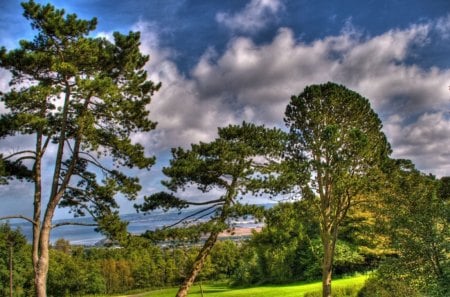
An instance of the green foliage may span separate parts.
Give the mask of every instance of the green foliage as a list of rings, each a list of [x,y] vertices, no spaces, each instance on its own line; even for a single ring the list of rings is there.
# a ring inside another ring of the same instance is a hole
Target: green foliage
[[[51,250],[50,265],[48,283],[48,296],[81,296],[85,294],[104,294],[123,293],[135,289],[144,289],[155,288],[177,284],[180,280],[180,274],[189,264],[188,259],[195,255],[196,250],[166,249],[154,246],[142,246],[136,245],[131,248],[110,249],[106,248],[90,248],[80,250],[76,247],[70,245],[70,254],[60,249],[61,244],[55,245],[55,249]]]
[[[149,81],[144,67],[150,58],[140,52],[140,33],[134,31],[127,34],[113,33],[113,41],[88,36],[96,27],[97,19],[81,20],[74,14],[69,14],[49,4],[43,6],[31,0],[22,4],[25,18],[29,21],[36,34],[33,40],[20,40],[19,48],[8,51],[4,46],[0,50],[0,67],[11,72],[10,91],[0,94],[0,99],[7,111],[0,115],[0,137],[26,135],[36,142],[29,148],[24,148],[10,155],[1,157],[0,169],[1,183],[5,182],[4,176],[26,178],[34,184],[33,203],[34,207],[33,218],[26,218],[33,223],[33,263],[37,296],[46,296],[46,277],[49,265],[48,245],[53,215],[57,207],[67,207],[78,216],[88,214],[101,223],[102,227],[111,226],[103,223],[115,215],[113,209],[119,207],[114,198],[119,194],[128,199],[135,199],[141,188],[138,178],[125,174],[122,167],[148,169],[154,164],[154,157],[145,157],[144,148],[140,143],[133,143],[131,137],[134,133],[147,132],[155,128],[156,124],[150,120],[147,108],[154,92],[158,90],[160,85]],[[43,173],[42,164],[49,153],[54,161],[51,172]],[[124,225],[116,224],[104,233],[110,235],[120,235]],[[65,294],[60,288],[54,294]],[[69,283],[65,288],[72,288]]]
[[[363,287],[359,292],[357,296],[360,297],[389,297],[393,296],[404,297],[418,297],[422,296],[415,288],[408,283],[400,279],[391,279],[371,277],[366,282]]]
[[[70,245],[67,241],[62,239],[55,242],[51,251],[48,285],[48,296],[81,296],[87,294],[119,294],[131,290],[141,290],[178,285],[188,273],[200,247],[195,245],[163,247],[153,245],[139,237],[133,237],[125,248],[86,248]],[[227,282],[231,279],[235,280],[235,284],[248,284],[261,282],[262,278],[269,279],[262,272],[255,246],[248,242],[237,243],[227,239],[216,243],[199,277],[203,281],[213,280]],[[20,281],[17,285],[14,293],[18,296],[28,296],[32,295],[29,290],[30,285],[28,282],[31,275],[31,266],[28,260],[29,246],[24,246],[22,254],[16,252],[15,257],[22,258],[25,270],[20,270]],[[0,272],[6,270],[5,266],[0,257]],[[280,276],[283,272],[281,268],[274,266]],[[316,283],[314,289],[319,288]],[[0,254],[4,250],[0,249]],[[20,269],[17,265],[15,269]]]
[[[2,154],[0,154],[0,185],[8,184],[8,181],[15,178],[21,180],[28,180],[28,181],[32,179],[32,172],[20,161],[12,161],[4,159]]]
[[[158,193],[144,199],[143,205],[135,207],[142,211],[150,211],[159,207],[166,209],[171,207],[181,209],[191,205],[201,206],[197,211],[177,223],[185,222],[194,223],[202,218],[209,218],[208,223],[199,225],[208,228],[209,234],[192,265],[191,271],[186,276],[177,296],[185,296],[195,280],[204,267],[211,250],[218,239],[219,233],[231,227],[229,219],[247,215],[260,215],[263,210],[259,207],[241,204],[239,200],[248,194],[275,193],[279,188],[278,177],[283,173],[281,162],[287,139],[287,135],[279,129],[271,129],[243,122],[241,126],[233,125],[217,130],[219,137],[210,143],[192,144],[190,151],[180,148],[172,149],[173,158],[170,162],[170,167],[163,168],[163,173],[171,179],[161,182],[171,191],[184,190],[188,187],[195,187],[201,192],[206,193],[214,189],[220,193],[215,199],[204,201],[190,201],[178,198],[171,194],[163,193]],[[196,227],[191,224],[191,229]],[[197,230],[194,234],[200,234]]]
[[[344,287],[334,287],[333,290],[333,296],[338,297],[358,297],[359,295],[360,286],[348,286]],[[321,297],[323,292],[319,291],[315,291],[313,292],[308,292],[303,295],[305,297]]]
[[[307,293],[312,292],[319,291],[321,283],[317,282],[312,283],[294,283],[286,285],[258,286],[247,288],[240,288],[230,287],[224,284],[202,284],[204,296],[215,297],[246,297],[250,296],[273,297],[277,297],[281,296],[288,297],[300,297]],[[333,288],[338,291],[344,291],[348,290],[353,291],[362,286],[367,277],[365,276],[358,276],[345,279],[339,279],[333,282]],[[173,289],[165,289],[152,291],[144,295],[143,297],[167,297],[174,296],[177,291]],[[198,284],[192,288],[189,296],[193,296],[198,297],[202,296]],[[343,289],[347,287],[353,287],[356,289]]]
[[[50,258],[50,267],[48,277],[48,296],[70,296],[73,294],[81,294],[85,293],[83,285],[86,283],[86,271],[79,265],[80,263],[76,261],[70,255],[63,253],[65,252],[52,251]]]
[[[334,255],[340,226],[357,198],[374,193],[378,187],[381,173],[381,168],[391,151],[385,136],[382,131],[382,124],[376,113],[372,109],[368,100],[341,85],[334,84],[330,82],[322,85],[314,85],[306,87],[302,93],[297,96],[293,96],[286,109],[285,122],[290,130],[291,142],[288,147],[289,155],[292,163],[301,163],[306,173],[300,176],[304,177],[295,180],[297,189],[301,189],[301,195],[311,203],[317,210],[320,226],[320,233],[323,249],[322,265],[323,291],[323,296],[330,297]]]
[[[276,193],[277,170],[281,170],[280,162],[287,139],[287,135],[278,129],[269,129],[244,122],[239,126],[231,125],[224,128],[219,128],[219,137],[210,143],[192,144],[190,150],[178,148],[172,150],[173,157],[170,162],[170,166],[163,169],[164,174],[171,179],[162,182],[171,191],[184,190],[188,187],[195,186],[202,192],[208,192],[213,189],[222,191],[223,195],[208,201],[190,201],[176,197],[173,193],[157,193],[145,198],[145,202],[141,205],[136,205],[138,210],[146,212],[159,208],[167,209],[172,208],[182,209],[192,205],[202,207],[191,217],[185,218],[195,222],[197,218],[211,216],[210,223],[189,228],[185,230],[195,233],[197,238],[201,232],[219,232],[229,227],[226,223],[227,218],[243,216],[250,214],[261,217],[262,209],[255,206],[239,204],[239,200],[249,193]],[[171,236],[178,234],[184,237],[181,230],[164,232]]]
[[[433,296],[444,296],[449,289],[450,277],[449,273],[450,261],[450,232],[448,216],[449,210],[449,205],[442,190],[442,183],[431,176],[425,175],[416,170],[411,162],[406,160],[391,160],[390,171],[390,187],[386,187],[385,199],[383,207],[380,211],[380,218],[386,232],[398,257],[392,257],[385,263],[379,277],[383,280],[397,279],[408,284],[414,290]]]
[[[285,283],[300,280],[314,280],[321,277],[321,261],[323,254],[321,241],[318,236],[319,224],[313,209],[306,200],[289,203],[280,203],[267,210],[265,214],[265,225],[260,232],[253,235],[250,241],[243,246],[241,257],[237,262],[238,266],[232,276],[234,285],[243,285],[267,283]],[[352,238],[347,238],[347,241],[339,240],[336,245],[334,272],[339,275],[351,274],[365,269],[365,258],[351,241]]]
[[[300,95],[292,97],[286,109],[285,121],[291,132],[292,142],[290,149],[291,153],[308,166],[308,172],[313,173],[309,179],[303,181],[305,187],[311,181],[311,187],[318,192],[323,191],[325,186],[332,182],[332,202],[349,193],[354,196],[362,191],[368,181],[367,176],[372,167],[380,163],[391,152],[385,136],[381,131],[382,124],[375,112],[371,109],[369,101],[358,94],[342,86],[331,83],[320,85],[313,85],[305,88]],[[332,207],[337,207],[333,202]]]
[[[217,242],[211,252],[210,258],[211,260],[211,271],[213,272],[208,275],[208,279],[221,280],[229,280],[233,276],[235,272],[237,267],[237,263],[241,257],[241,248],[234,242],[230,240],[226,240]]]
[[[95,18],[91,20],[79,20],[75,14],[66,14],[64,10],[55,9],[51,4],[43,5],[30,1],[22,4],[25,16],[37,33],[32,41],[21,40],[19,49],[8,51],[3,47],[0,52],[0,66],[12,72],[11,90],[0,97],[8,112],[1,115],[2,129],[1,136],[21,134],[35,134],[37,139],[35,151],[23,151],[4,158],[17,168],[24,157],[34,160],[34,164],[39,163],[50,144],[59,144],[50,201],[57,200],[56,193],[64,193],[60,206],[70,206],[76,214],[82,215],[86,212],[99,215],[110,207],[118,207],[112,197],[119,192],[129,199],[134,199],[140,188],[137,178],[129,177],[117,170],[110,170],[100,164],[98,157],[109,156],[117,166],[148,168],[154,163],[154,158],[145,157],[143,145],[131,143],[131,133],[151,131],[156,125],[149,120],[146,106],[150,103],[151,95],[160,87],[148,80],[144,66],[150,57],[140,54],[140,33],[131,32],[127,35],[114,33],[114,42],[101,38],[92,38],[87,35],[95,29],[97,22]],[[33,172],[34,182],[39,182],[40,172]],[[95,174],[101,170],[104,177],[103,181]],[[77,181],[69,186],[70,180]]]
[[[11,257],[12,255],[13,269],[13,290],[14,296],[26,296],[30,285],[28,279],[31,273],[30,268],[30,263],[28,255],[30,251],[26,245],[26,239],[20,230],[13,230],[9,224],[5,223],[6,224],[0,224],[0,296],[9,296],[10,290],[10,273],[9,266]]]

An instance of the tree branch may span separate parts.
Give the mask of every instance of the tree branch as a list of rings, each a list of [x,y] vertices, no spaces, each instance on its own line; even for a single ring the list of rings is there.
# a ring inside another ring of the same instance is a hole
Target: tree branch
[[[75,226],[98,226],[98,224],[96,223],[86,223],[68,222],[63,222],[61,223],[60,223],[52,225],[52,229],[63,226],[68,226],[66,225]]]
[[[92,159],[90,159],[79,157],[80,160],[83,160],[96,167],[103,171],[105,173],[111,173],[111,170],[105,167],[97,160],[92,156],[89,154],[85,152],[80,152],[80,154],[83,154],[88,156]]]
[[[52,134],[48,136],[45,141],[44,144],[41,149],[40,156],[38,157],[42,157],[45,152],[47,148],[49,143],[50,143],[51,137]]]
[[[211,204],[213,203],[220,204],[220,203],[226,201],[222,198],[218,198],[220,199],[206,201],[204,202],[194,202],[186,201],[185,200],[186,204],[195,206],[199,206]]]
[[[36,222],[30,218],[22,215],[10,215],[12,216],[8,216],[0,217],[0,220],[17,219],[22,219],[27,221],[34,225],[36,225]]]
[[[33,158],[37,157],[36,156],[36,152],[29,150],[25,150],[21,151],[18,152],[14,153],[13,153],[10,155],[4,158],[4,160],[7,160],[15,156],[22,154],[28,153],[34,155],[35,157],[31,157],[29,158]]]
[[[22,161],[22,160],[33,159],[31,160],[36,160],[36,157],[32,156],[24,156],[19,158],[13,161],[16,163],[18,163]]]
[[[168,226],[166,226],[162,229],[167,229],[177,225],[187,220],[188,219],[193,217],[199,214],[212,209],[220,205],[221,204],[216,204],[209,207],[203,209],[183,218],[176,222]],[[212,213],[207,213],[209,214],[213,213],[211,212]],[[204,217],[203,215],[202,217]]]

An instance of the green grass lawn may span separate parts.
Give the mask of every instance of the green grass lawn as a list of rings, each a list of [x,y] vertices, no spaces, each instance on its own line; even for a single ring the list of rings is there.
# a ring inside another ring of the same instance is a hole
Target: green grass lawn
[[[319,291],[321,288],[321,282],[315,282],[313,283],[295,283],[287,285],[271,285],[247,288],[231,288],[226,285],[203,284],[203,292],[205,297],[258,297],[301,297],[305,293],[315,291]],[[354,286],[362,287],[363,284],[368,276],[359,276],[355,277],[347,278],[333,281],[333,287],[335,288],[339,287]],[[147,297],[174,297],[177,291],[177,288],[173,288],[169,289],[164,289],[152,291],[138,296]],[[195,284],[191,289],[188,296],[197,297],[201,296],[199,284]]]

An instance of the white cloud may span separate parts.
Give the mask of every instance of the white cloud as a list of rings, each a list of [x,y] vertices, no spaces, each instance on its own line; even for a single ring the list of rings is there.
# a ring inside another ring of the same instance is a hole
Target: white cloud
[[[450,153],[448,149],[450,146],[450,119],[447,112],[427,112],[423,114],[415,121],[407,125],[402,121],[394,119],[388,119],[386,126],[386,133],[391,137],[395,157],[411,159],[415,162],[418,167],[426,172],[432,173],[440,176],[449,175],[450,171]]]
[[[278,12],[282,11],[283,5],[280,0],[253,0],[247,4],[243,10],[234,14],[230,14],[221,12],[216,15],[216,21],[219,23],[224,25],[232,30],[247,33],[253,33],[267,26],[276,17]]]
[[[254,110],[256,118],[250,119],[265,122],[279,122],[283,115],[284,109],[291,95],[300,93],[306,85],[331,81],[342,83],[370,98],[378,112],[386,113],[407,111],[412,112],[433,106],[438,109],[445,100],[445,89],[448,73],[433,69],[427,71],[414,66],[408,66],[404,62],[408,56],[408,51],[413,44],[419,44],[425,40],[429,30],[428,26],[414,26],[405,31],[394,30],[365,40],[352,33],[344,33],[338,36],[327,37],[310,43],[297,42],[291,29],[280,29],[272,43],[260,46],[255,45],[250,38],[237,38],[230,43],[225,53],[216,60],[212,60],[207,56],[202,58],[192,73],[197,83],[199,92],[205,94],[221,94],[235,99],[234,105]],[[431,98],[432,94],[439,97]],[[396,106],[392,109],[391,103]]]
[[[146,135],[135,135],[134,140],[143,143],[153,152],[159,151],[178,146],[187,146],[195,142],[212,140],[217,131],[217,127],[236,122],[232,110],[220,102],[222,98],[213,96],[209,97],[199,93],[195,83],[180,73],[175,63],[170,60],[176,53],[169,49],[160,47],[158,36],[150,25],[141,23],[135,28],[142,32],[142,51],[150,55],[150,63],[146,66],[151,80],[155,82],[162,82],[162,87],[153,97],[150,106],[150,118],[158,123],[157,129]]]
[[[440,18],[436,21],[435,26],[436,30],[440,33],[443,38],[446,39],[450,38],[450,14],[449,14],[445,17]]]
[[[11,89],[10,88],[9,83],[12,77],[11,73],[9,71],[2,68],[0,68],[0,92],[6,92]]]
[[[0,93],[9,91],[10,89],[9,83],[12,77],[11,73],[8,71],[2,68],[0,68]],[[0,102],[0,114],[4,113],[6,112],[6,108],[3,102]]]
[[[157,129],[147,138],[153,147],[161,150],[176,146],[187,146],[191,143],[211,140],[216,134],[216,128],[244,120],[271,125],[283,126],[284,109],[291,95],[299,94],[307,85],[332,81],[341,83],[369,98],[374,108],[385,121],[385,130],[393,147],[396,157],[410,158],[422,168],[438,174],[450,174],[450,169],[442,162],[428,160],[430,155],[439,156],[443,147],[417,145],[414,151],[406,149],[401,143],[405,136],[404,126],[416,127],[414,131],[432,129],[435,125],[431,120],[425,121],[421,116],[449,109],[449,99],[448,84],[450,80],[450,70],[437,68],[423,69],[416,65],[409,65],[406,60],[411,56],[413,47],[428,42],[431,25],[415,25],[403,30],[391,30],[378,36],[364,38],[353,30],[347,29],[337,36],[332,36],[306,43],[297,40],[292,29],[282,28],[271,42],[263,45],[257,45],[249,38],[240,37],[230,41],[224,53],[219,56],[211,50],[206,51],[188,77],[179,73],[177,66],[170,60],[171,54],[160,54],[164,49],[148,47],[151,55],[164,58],[148,65],[152,80],[163,82],[163,88],[154,97],[151,107],[151,117],[159,122]],[[438,135],[427,133],[427,142],[439,141]],[[147,44],[144,33],[143,46]],[[415,135],[412,131],[408,137]]]

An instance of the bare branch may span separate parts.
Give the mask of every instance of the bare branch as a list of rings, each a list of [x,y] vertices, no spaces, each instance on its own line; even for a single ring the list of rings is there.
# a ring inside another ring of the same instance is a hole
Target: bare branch
[[[36,222],[30,218],[22,215],[10,215],[12,216],[8,216],[0,217],[0,220],[17,219],[22,219],[27,221],[34,225],[36,224]]]
[[[111,173],[111,170],[105,167],[99,162],[97,160],[93,160],[85,158],[79,157],[80,160],[83,160],[93,165],[101,170],[105,173]],[[81,152],[80,153],[80,154],[84,154],[88,155],[87,153]]]
[[[86,226],[90,227],[94,226],[94,227],[99,225],[96,223],[87,223],[69,222],[61,222],[63,223],[59,223],[52,225],[52,229],[63,226]]]
[[[79,154],[82,155],[80,154],[88,156],[92,161],[93,162],[97,163],[97,164],[101,165],[100,161],[94,156],[90,153],[88,152],[80,151]]]
[[[33,159],[31,160],[36,160],[36,157],[32,156],[25,156],[21,157],[15,160],[14,162],[17,163],[21,162],[22,160]]]
[[[186,201],[185,200],[186,204],[196,206],[206,205],[214,203],[220,204],[221,202],[225,202],[225,199],[223,198],[218,198],[220,199],[206,201],[204,202],[194,202]]]
[[[212,211],[205,214],[194,219],[193,222],[199,221],[199,220],[212,214],[216,211],[215,209],[213,210]]]
[[[199,214],[212,209],[216,207],[220,205],[221,204],[216,204],[209,207],[205,208],[190,215],[185,217],[174,223],[170,225],[164,227],[163,229],[167,229],[175,226]],[[212,213],[216,210],[214,209],[214,211],[210,213],[207,214],[210,214]],[[198,218],[195,219],[198,220]],[[203,215],[202,217],[204,217]]]
[[[30,154],[34,155],[34,157],[28,157],[31,158],[35,158],[36,156],[36,152],[34,151],[28,150],[24,150],[22,151],[18,151],[20,152],[13,153],[3,159],[6,160],[7,160],[15,156],[27,153]]]
[[[42,157],[46,150],[51,139],[51,135],[49,135],[46,139],[43,146],[42,145],[40,156],[38,157]]]

